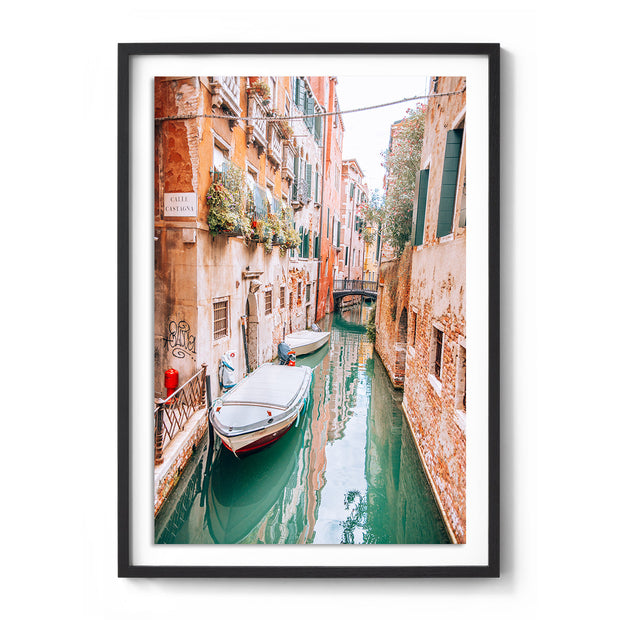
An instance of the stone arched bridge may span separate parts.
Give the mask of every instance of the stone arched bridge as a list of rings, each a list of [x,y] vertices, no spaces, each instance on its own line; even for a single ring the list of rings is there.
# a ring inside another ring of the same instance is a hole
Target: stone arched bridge
[[[378,282],[376,281],[354,280],[345,279],[341,280],[334,280],[333,285],[333,298],[336,305],[341,298],[353,295],[361,296],[365,298],[376,300],[378,287]]]

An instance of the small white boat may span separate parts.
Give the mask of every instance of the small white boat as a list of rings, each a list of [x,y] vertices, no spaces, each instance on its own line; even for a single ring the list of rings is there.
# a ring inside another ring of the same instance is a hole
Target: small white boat
[[[319,349],[329,341],[330,336],[330,332],[326,332],[306,330],[294,332],[285,336],[285,343],[292,348],[297,356],[311,353]]]
[[[308,402],[313,370],[304,366],[295,366],[264,364],[241,381],[232,389],[214,402],[211,412],[211,423],[216,434],[221,438],[224,445],[237,455],[252,452],[274,442],[286,433],[296,421]]]

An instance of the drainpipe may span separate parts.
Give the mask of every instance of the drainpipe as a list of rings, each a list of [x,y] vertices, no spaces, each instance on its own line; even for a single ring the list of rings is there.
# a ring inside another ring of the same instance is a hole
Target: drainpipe
[[[318,254],[317,283],[315,305],[315,322],[317,321],[320,281],[319,272],[321,267],[322,261],[321,251],[322,247],[322,228],[323,216],[324,202],[325,186],[324,182],[325,178],[326,156],[327,128],[325,123],[323,130],[323,153],[321,189],[320,218],[317,253]],[[331,100],[331,82],[330,85],[330,90],[328,102]],[[322,117],[325,119],[328,117]]]

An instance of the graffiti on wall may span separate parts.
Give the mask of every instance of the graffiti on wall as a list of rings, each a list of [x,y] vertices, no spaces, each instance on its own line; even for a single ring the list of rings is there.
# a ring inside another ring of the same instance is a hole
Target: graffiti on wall
[[[177,322],[173,320],[169,320],[167,328],[167,334],[163,337],[164,343],[164,350],[171,353],[175,357],[181,359],[188,357],[194,360],[196,359],[195,355],[196,339],[194,335],[192,335],[189,323],[183,320]]]

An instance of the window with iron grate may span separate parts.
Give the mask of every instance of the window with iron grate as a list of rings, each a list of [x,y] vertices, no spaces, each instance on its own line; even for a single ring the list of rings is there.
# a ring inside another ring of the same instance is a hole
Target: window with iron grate
[[[265,314],[267,315],[272,313],[272,289],[265,291]]]
[[[213,330],[213,335],[214,339],[219,339],[228,335],[228,300],[214,302],[213,307],[214,315]]]

